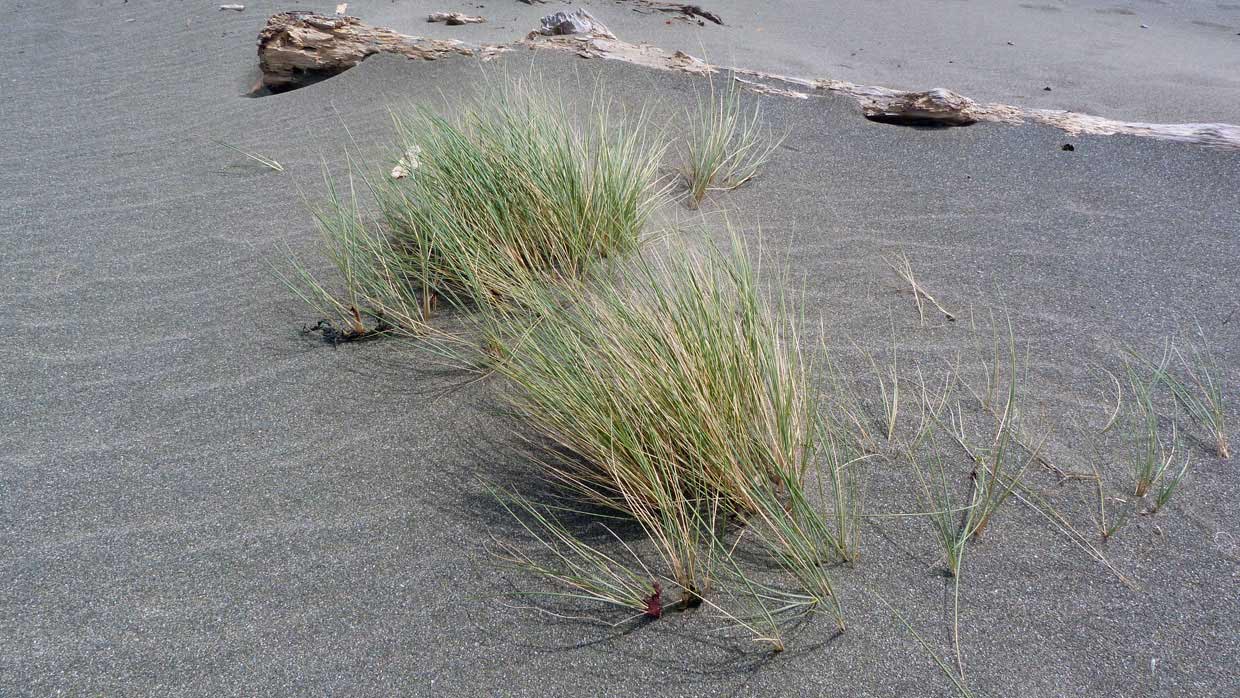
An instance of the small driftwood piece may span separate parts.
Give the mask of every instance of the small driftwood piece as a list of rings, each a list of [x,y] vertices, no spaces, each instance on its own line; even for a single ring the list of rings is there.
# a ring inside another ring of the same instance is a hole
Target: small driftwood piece
[[[433,60],[451,55],[479,56],[485,59],[507,49],[494,46],[472,46],[461,41],[407,36],[386,28],[370,26],[351,16],[326,16],[311,12],[294,11],[274,14],[258,36],[258,55],[262,78],[261,86],[276,91],[294,88],[305,82],[343,72],[376,53],[396,53],[412,59]]]
[[[640,5],[651,10],[666,13],[673,13],[681,15],[686,19],[697,17],[707,20],[718,25],[723,25],[724,23],[719,15],[703,8],[699,5],[673,2],[664,2],[653,0],[639,0]]]
[[[972,100],[942,87],[922,92],[905,93],[886,99],[874,99],[862,104],[865,117],[875,121],[905,125],[940,126],[966,126],[978,122],[978,104]]]
[[[978,103],[944,89],[911,92],[832,79],[812,79],[711,64],[682,51],[669,52],[654,46],[633,44],[619,39],[586,11],[556,14],[543,19],[543,27],[508,45],[471,45],[458,41],[406,36],[386,28],[368,26],[354,17],[327,17],[309,12],[287,12],[273,15],[259,35],[258,57],[263,74],[261,85],[277,90],[294,88],[317,77],[343,72],[374,53],[391,52],[415,59],[432,60],[451,55],[470,55],[486,60],[517,47],[566,51],[587,59],[614,60],[661,70],[704,75],[727,71],[752,91],[803,99],[814,93],[832,92],[854,98],[868,118],[897,123],[933,123],[959,125],[976,122],[1024,123],[1033,122],[1058,128],[1071,134],[1130,135],[1240,151],[1240,126],[1220,123],[1161,124],[1123,121],[1068,111],[1029,108],[997,103]]]
[[[483,17],[466,15],[459,12],[434,12],[429,15],[427,21],[431,23],[441,22],[451,26],[455,26],[478,23],[485,23],[487,20]]]

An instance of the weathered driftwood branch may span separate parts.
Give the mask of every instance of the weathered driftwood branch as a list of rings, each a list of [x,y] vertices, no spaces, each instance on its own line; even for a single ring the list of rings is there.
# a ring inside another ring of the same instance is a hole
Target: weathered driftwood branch
[[[467,15],[459,12],[433,12],[428,15],[427,21],[432,23],[441,22],[451,26],[457,26],[476,23],[484,23],[487,21],[484,17]]]
[[[675,2],[665,2],[657,0],[638,0],[640,5],[652,11],[679,14],[685,19],[690,19],[697,17],[710,21],[718,25],[723,25],[724,23],[719,15],[698,5]]]
[[[413,59],[432,60],[449,55],[466,55],[488,57],[506,48],[491,46],[474,46],[455,40],[432,39],[407,36],[386,28],[370,26],[351,16],[326,16],[310,12],[287,12],[273,15],[258,36],[258,53],[263,86],[276,91],[297,86],[304,81],[340,73],[376,53],[397,53]]]
[[[259,37],[258,53],[265,87],[287,89],[308,78],[342,72],[373,54],[384,52],[396,53],[413,59],[432,60],[449,55],[471,55],[485,60],[514,47],[568,51],[586,58],[616,60],[646,67],[697,74],[728,72],[753,91],[806,99],[811,93],[826,91],[846,94],[856,99],[867,117],[878,121],[959,126],[981,121],[1013,123],[1034,122],[1052,126],[1073,134],[1117,135],[1122,134],[1240,150],[1240,126],[1216,123],[1159,124],[1120,121],[1066,111],[1026,108],[995,103],[983,104],[941,88],[922,92],[910,92],[829,79],[808,79],[713,65],[680,51],[670,52],[647,45],[636,45],[620,40],[593,17],[579,11],[544,18],[543,28],[508,46],[487,45],[472,46],[459,41],[410,37],[385,28],[372,27],[353,17],[329,17],[307,12],[291,12],[272,15]]]

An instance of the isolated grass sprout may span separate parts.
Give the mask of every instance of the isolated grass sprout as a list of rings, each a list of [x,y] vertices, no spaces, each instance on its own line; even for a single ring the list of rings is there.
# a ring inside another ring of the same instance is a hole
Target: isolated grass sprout
[[[929,464],[925,465],[917,451],[911,448],[905,453],[917,476],[921,491],[921,498],[926,508],[921,514],[929,519],[936,539],[944,551],[945,569],[951,576],[959,575],[963,549],[969,538],[968,524],[960,519],[971,511],[971,505],[957,505],[953,485],[953,479],[947,471],[941,453],[932,447],[928,451]],[[933,427],[929,427],[921,433],[921,447],[933,443]]]
[[[249,159],[254,161],[271,170],[281,173],[285,171],[285,167],[281,163],[274,159],[255,152],[249,151],[226,142],[215,140],[216,144],[229,149],[244,156]]]
[[[979,406],[991,419],[982,433],[984,440],[979,443],[967,433],[965,408],[953,398],[955,385],[965,385],[953,368],[938,396],[933,396],[923,377],[920,381],[922,424],[918,433],[906,448],[906,457],[917,475],[927,515],[944,550],[947,572],[957,577],[966,544],[982,536],[1000,507],[1017,491],[1030,464],[1038,458],[1041,444],[1026,445],[1019,435],[1021,374],[1018,370],[1016,341],[1010,323],[1006,351],[996,348],[995,365],[1007,365],[1006,379],[996,368],[989,396],[1003,400],[986,406],[987,399],[970,389]],[[939,430],[945,431],[973,462],[973,469],[968,473],[969,493],[967,501],[961,501],[956,492],[960,478],[953,476],[946,464],[949,459],[937,442]]]
[[[901,403],[898,347],[893,343],[891,353],[891,360],[889,365],[880,368],[872,354],[864,353],[866,358],[877,380],[882,407],[881,427],[886,436],[886,440],[890,445],[895,438]]]
[[[712,77],[707,95],[699,95],[696,111],[688,116],[691,128],[686,149],[682,174],[688,189],[689,202],[695,206],[712,190],[728,190],[736,188],[753,178],[782,142],[784,138],[775,136],[763,123],[760,104],[755,103],[752,110],[746,110],[741,100],[741,88],[729,75],[727,88],[719,89]]]
[[[900,623],[927,652],[941,671],[951,682],[962,698],[972,698],[973,695],[966,683],[963,671],[959,666],[955,671],[947,663],[933,648],[913,626],[909,620],[884,598],[875,593],[871,592],[872,596],[891,612]]]

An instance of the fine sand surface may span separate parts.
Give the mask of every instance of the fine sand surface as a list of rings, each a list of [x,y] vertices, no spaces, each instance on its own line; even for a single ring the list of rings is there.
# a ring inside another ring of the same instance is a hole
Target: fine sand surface
[[[835,573],[850,625],[841,637],[821,618],[794,631],[778,657],[692,613],[615,629],[540,616],[501,594],[542,584],[493,567],[483,546],[490,535],[519,539],[475,478],[520,483],[531,473],[492,407],[493,386],[431,363],[423,353],[380,342],[331,348],[297,333],[312,318],[270,272],[285,246],[309,252],[316,236],[302,197],[321,194],[320,161],[338,165],[349,134],[369,153],[387,138],[388,106],[408,100],[433,105],[476,86],[484,69],[470,59],[417,63],[385,55],[309,88],[257,100],[240,97],[254,79],[254,37],[274,3],[251,3],[244,13],[219,12],[217,2],[7,3],[0,77],[0,295],[0,376],[0,695],[702,695],[950,696],[954,690],[915,639],[865,592],[890,600],[941,655],[950,655],[950,587],[935,571],[937,554],[925,521],[881,518],[865,525],[861,564]],[[933,369],[977,339],[966,321],[925,327],[881,255],[903,249],[934,296],[960,314],[1008,313],[1030,362],[1029,400],[1053,433],[1046,454],[1068,470],[1102,469],[1110,496],[1130,488],[1122,441],[1084,449],[1078,434],[1105,421],[1112,393],[1096,366],[1115,368],[1120,345],[1149,349],[1200,321],[1222,366],[1234,425],[1240,386],[1240,160],[1234,153],[1126,137],[1070,138],[1053,128],[982,125],[950,130],[907,129],[864,121],[851,99],[828,95],[802,100],[762,97],[768,119],[790,137],[754,183],[704,206],[707,228],[719,234],[722,210],[787,266],[814,335],[821,315],[828,345],[847,355],[854,343],[877,352],[898,345],[904,363]],[[1192,478],[1160,514],[1136,518],[1103,548],[1131,589],[1029,508],[1010,502],[965,562],[960,629],[966,671],[977,696],[1232,696],[1240,682],[1240,460],[1218,461],[1192,440]],[[1058,89],[1044,97],[998,79],[1021,74],[1038,90],[1046,78],[973,55],[968,65],[897,69],[878,55],[835,73],[847,51],[798,58],[793,19],[781,15],[786,38],[764,45],[730,38],[740,64],[912,87],[943,84],[984,99],[1032,98],[1127,118],[1238,121],[1235,73],[1200,36],[1174,49],[1207,54],[1188,81],[1188,52],[1149,86],[1138,62],[1098,70],[1093,52],[1059,56],[1046,70],[1081,67],[1078,103]],[[599,76],[624,105],[647,104],[672,119],[694,99],[694,78],[557,55],[518,53],[488,65],[486,72],[557,76],[569,91]],[[1030,482],[1096,543],[1093,483],[1067,482],[1037,469]],[[1195,36],[1189,12],[1218,19],[1234,9],[1133,3],[1156,46],[1165,30]],[[874,513],[913,511],[907,471],[874,471],[866,505]],[[877,1],[823,21],[815,42],[840,34],[886,35],[860,8],[897,8]],[[1092,12],[1103,3],[1073,3],[1058,14],[1077,18],[1058,40],[1135,17]],[[994,17],[1036,39],[1054,12],[1016,9]],[[350,3],[364,20],[394,25],[406,2]],[[277,174],[212,143],[213,138],[262,153],[287,167]],[[627,37],[687,49],[697,27]],[[618,34],[646,19],[593,5]],[[431,34],[478,38],[498,29],[432,27]],[[942,16],[961,21],[977,3],[941,2]],[[1017,37],[1015,51],[1055,52]],[[912,11],[890,31],[913,35]],[[977,31],[941,29],[969,45]],[[738,1],[714,9],[741,18]]]
[[[686,51],[715,63],[812,78],[829,78],[909,90],[945,87],[982,101],[1075,111],[1130,121],[1240,123],[1240,1],[1088,0],[715,0],[692,3],[719,14],[726,26],[680,22],[674,15],[634,11],[644,9],[638,0],[595,0],[527,4],[513,0],[485,0],[461,3],[380,1],[349,4],[368,23],[393,27],[402,33],[477,41],[509,41],[528,32],[546,12],[587,7],[623,39]],[[453,27],[425,23],[426,11],[449,8],[488,17],[488,24]],[[319,3],[314,7],[327,12],[333,3]]]

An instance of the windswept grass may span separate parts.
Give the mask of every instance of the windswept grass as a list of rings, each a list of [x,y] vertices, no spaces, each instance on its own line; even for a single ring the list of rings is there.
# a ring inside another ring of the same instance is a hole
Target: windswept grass
[[[944,308],[919,282],[915,274],[911,261],[905,253],[899,252],[892,258],[884,258],[888,265],[902,279],[910,286],[918,313],[921,325],[926,326],[926,317],[923,299],[933,305],[948,321],[953,322],[957,319],[955,314]]]
[[[568,530],[548,507],[538,505],[518,493],[488,486],[488,491],[540,546],[548,554],[545,559],[538,558],[518,546],[496,540],[492,552],[498,558],[519,568],[559,582],[567,591],[552,595],[601,603],[635,612],[620,623],[642,616],[657,618],[663,614],[663,586],[658,577],[651,573],[634,551],[603,523],[597,523],[629,554],[627,560],[607,554],[600,545],[589,543]]]
[[[642,230],[661,194],[655,173],[663,148],[643,116],[621,120],[599,101],[584,128],[542,85],[519,82],[490,92],[452,119],[422,109],[397,115],[394,166],[378,175],[352,161],[346,186],[327,176],[327,200],[315,212],[337,280],[327,283],[296,261],[287,282],[346,338],[432,334],[439,305],[476,311],[484,349],[550,480],[590,507],[556,508],[492,486],[490,492],[530,539],[522,545],[495,538],[490,549],[499,559],[557,585],[546,595],[618,608],[618,624],[692,608],[705,610],[780,652],[788,619],[823,611],[844,631],[845,613],[832,572],[860,559],[864,462],[903,455],[911,466],[923,511],[893,515],[928,520],[954,586],[954,670],[892,605],[876,596],[927,650],[962,695],[969,695],[960,640],[960,598],[964,560],[1010,497],[1026,503],[1092,557],[1132,584],[1024,478],[1035,461],[1071,480],[1041,454],[1044,440],[1027,432],[1021,409],[1025,381],[1010,320],[1005,339],[996,324],[975,391],[956,363],[933,391],[919,368],[913,382],[895,343],[885,364],[862,352],[877,380],[873,400],[858,400],[851,379],[827,363],[830,398],[820,402],[787,302],[762,291],[740,238],[726,251],[652,253],[638,249]],[[1184,353],[1169,346],[1158,364],[1135,357],[1125,365],[1138,444],[1132,462],[1137,503],[1152,514],[1167,504],[1190,471],[1155,398],[1162,387],[1210,437],[1220,458],[1229,457],[1220,368],[1202,346]],[[780,142],[761,125],[759,108],[742,110],[737,86],[732,83],[700,103],[684,172],[695,205],[712,189],[733,189],[754,176]],[[937,311],[950,323],[958,319],[922,287],[906,254],[886,261],[911,288],[921,325]],[[1108,520],[1102,474],[1092,462],[1103,539],[1117,531],[1136,507]],[[607,523],[613,516],[638,526],[645,539],[627,540]],[[1116,398],[1103,432],[1119,421],[1125,389],[1113,374]],[[879,415],[865,415],[862,404],[881,406]],[[1184,380],[1168,367],[1177,356]]]
[[[794,601],[785,596],[778,607],[826,607],[844,624],[825,563],[856,557],[856,451],[820,419],[797,336],[781,311],[769,308],[740,242],[734,241],[731,256],[713,247],[705,253],[648,254],[616,266],[611,275],[562,293],[546,293],[526,314],[496,313],[488,331],[492,341],[512,346],[494,368],[509,383],[511,404],[537,436],[550,445],[543,463],[551,478],[573,494],[636,519],[658,551],[670,579],[682,590],[682,609],[707,602],[716,560],[740,570],[720,549],[726,528],[739,523],[770,552],[780,568],[791,574],[800,590]],[[821,497],[815,499],[805,490],[806,475],[821,447],[827,461]],[[728,575],[758,593],[759,585],[743,573]]]
[[[506,314],[490,329],[497,343],[515,343],[508,359],[497,363],[496,370],[510,381],[514,405],[537,434],[571,455],[548,464],[554,477],[580,495],[635,516],[661,545],[682,586],[693,587],[692,563],[673,541],[689,539],[697,518],[687,509],[717,491],[737,510],[756,511],[750,480],[801,479],[814,443],[815,422],[796,338],[783,339],[776,319],[765,305],[744,257],[734,262],[715,250],[703,257],[685,254],[672,258],[647,256],[615,268],[615,277],[572,290],[573,302],[555,293],[544,294],[527,327],[522,318]]]
[[[329,198],[317,217],[327,241],[326,252],[340,273],[343,292],[317,280],[300,265],[293,278],[299,292],[317,307],[332,310],[334,319],[360,332],[396,330],[421,334],[441,299],[459,308],[517,303],[532,287],[582,278],[600,259],[634,252],[643,227],[661,193],[655,181],[663,146],[642,113],[625,119],[613,113],[604,99],[596,98],[585,127],[548,87],[534,80],[494,85],[451,119],[422,108],[396,114],[395,168],[375,174],[353,163],[348,197],[339,195],[329,181]]]
[[[712,77],[708,94],[699,97],[696,111],[688,116],[692,128],[684,157],[682,174],[686,184],[691,205],[698,205],[709,191],[735,189],[754,177],[784,139],[776,136],[763,124],[760,105],[756,103],[751,111],[742,106],[741,89],[729,74],[727,87],[720,89]]]
[[[255,152],[249,151],[223,141],[213,140],[216,144],[229,149],[269,169],[279,173],[285,172],[285,168],[281,163],[274,159]]]

